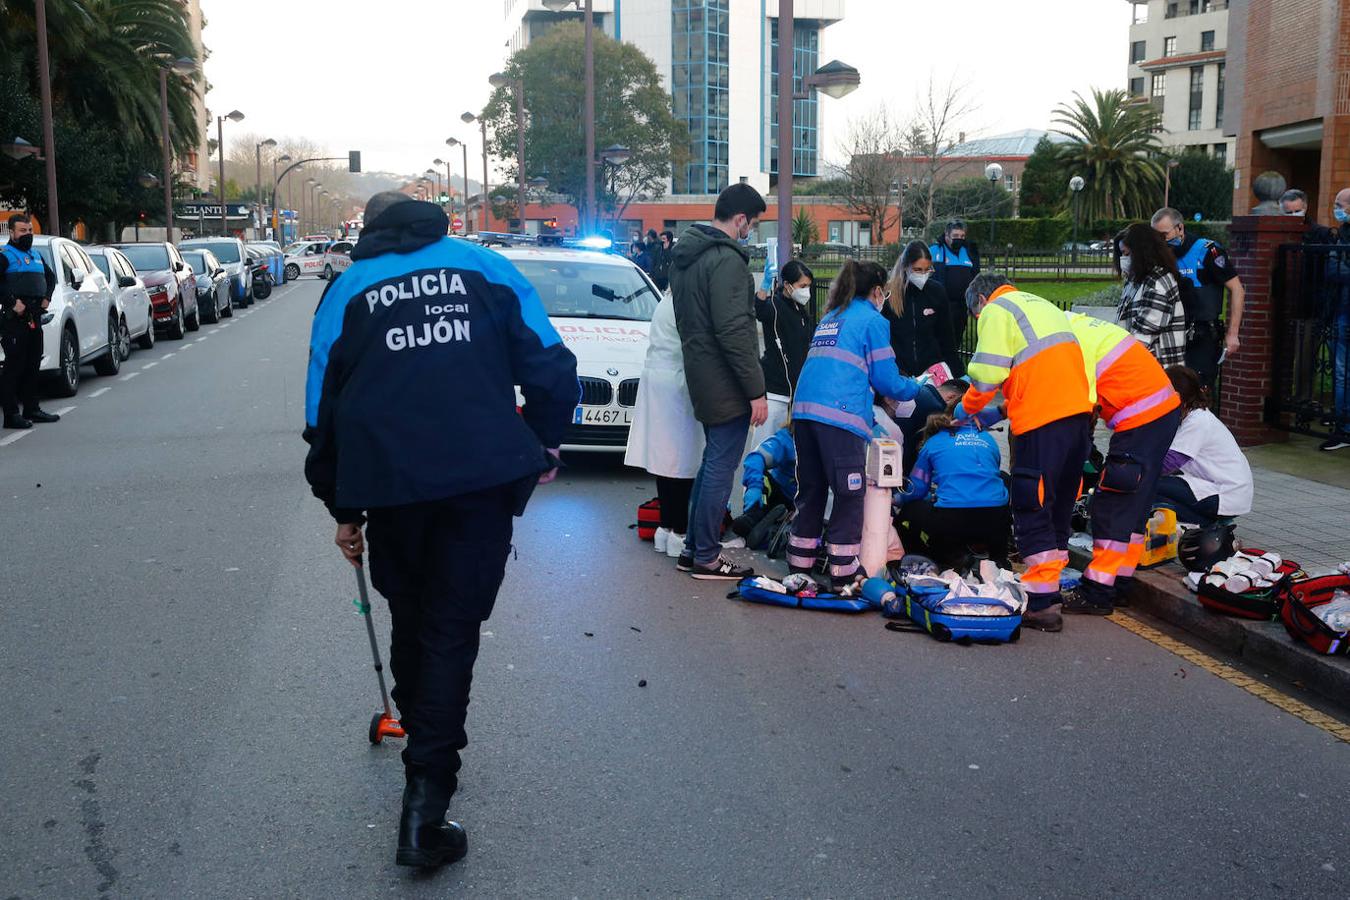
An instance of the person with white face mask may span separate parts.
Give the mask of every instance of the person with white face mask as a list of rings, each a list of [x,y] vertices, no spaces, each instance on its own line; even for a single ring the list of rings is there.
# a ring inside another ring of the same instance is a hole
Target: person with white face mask
[[[938,363],[947,363],[952,377],[961,377],[965,372],[964,362],[957,350],[950,303],[943,285],[935,277],[934,265],[930,249],[921,242],[915,241],[906,246],[891,274],[889,286],[890,298],[882,311],[890,326],[892,344],[901,372],[915,378]]]
[[[1130,332],[1164,367],[1182,363],[1185,359],[1187,340],[1187,319],[1180,287],[1181,281],[1175,258],[1160,235],[1147,225],[1135,224],[1126,229],[1116,237],[1118,271],[1123,280],[1122,296],[1118,309],[1119,324]]]
[[[814,276],[810,269],[794,258],[782,266],[775,290],[755,303],[756,316],[762,326],[764,351],[761,360],[768,400],[768,419],[754,429],[751,438],[751,446],[757,446],[782,428],[787,418],[798,377],[806,359],[815,324],[811,301]]]

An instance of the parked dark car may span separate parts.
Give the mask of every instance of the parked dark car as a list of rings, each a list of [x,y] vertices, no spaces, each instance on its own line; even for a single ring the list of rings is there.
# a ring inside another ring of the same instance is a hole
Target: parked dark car
[[[231,237],[202,237],[182,241],[179,246],[181,250],[196,249],[209,249],[230,276],[232,296],[237,307],[247,307],[252,304],[253,296],[251,274],[248,268],[248,256],[243,240]]]
[[[233,314],[233,302],[230,291],[228,275],[224,268],[209,250],[199,249],[181,251],[184,258],[194,271],[201,322],[215,324],[222,318],[230,318]]]
[[[181,339],[186,331],[196,331],[200,326],[195,277],[191,268],[183,259],[178,249],[169,242],[113,243],[132,264],[145,283],[153,305],[156,328],[165,331],[170,339]]]

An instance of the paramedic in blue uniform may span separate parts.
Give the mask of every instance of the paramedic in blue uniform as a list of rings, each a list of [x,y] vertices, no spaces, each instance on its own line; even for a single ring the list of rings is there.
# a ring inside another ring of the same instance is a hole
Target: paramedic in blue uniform
[[[948,222],[942,236],[929,249],[932,258],[934,277],[946,292],[956,346],[960,349],[969,318],[964,300],[966,289],[974,278],[981,270],[978,248],[967,241],[967,227],[964,221],[955,219]]]
[[[406,779],[396,858],[400,865],[428,867],[458,860],[467,850],[464,830],[444,819],[467,741],[464,726],[481,625],[492,612],[511,545],[514,517],[521,514],[536,484],[553,480],[561,438],[579,398],[575,356],[562,345],[536,292],[502,255],[447,235],[448,218],[440,206],[384,191],[367,202],[365,229],[352,253],[353,265],[328,286],[313,319],[306,399],[307,480],[337,522],[336,542],[347,560],[360,567],[368,528],[372,582],[391,606],[393,695],[409,740],[403,755]],[[515,385],[526,401],[517,414]]]
[[[32,249],[33,233],[30,217],[22,213],[15,213],[9,217],[10,241],[0,249],[0,344],[5,358],[0,374],[0,406],[3,410],[3,427],[7,429],[29,429],[33,423],[49,423],[58,421],[60,417],[42,410],[38,403],[37,391],[43,348],[42,316],[47,308],[56,284],[56,277],[37,251]]]
[[[1245,293],[1237,272],[1225,248],[1210,240],[1186,234],[1183,216],[1173,208],[1162,208],[1153,215],[1151,225],[1173,249],[1182,279],[1182,298],[1189,326],[1185,364],[1199,374],[1205,387],[1212,390],[1218,373],[1219,361],[1223,356],[1239,352]],[[1228,292],[1228,315],[1226,327],[1223,322],[1225,288]]]

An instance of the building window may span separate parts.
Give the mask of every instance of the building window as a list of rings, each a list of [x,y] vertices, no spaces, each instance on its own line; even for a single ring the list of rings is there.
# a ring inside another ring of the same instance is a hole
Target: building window
[[[1176,52],[1176,36],[1170,36],[1164,38],[1163,56],[1166,58],[1174,56]]]
[[[672,0],[672,51],[671,89],[674,115],[687,126],[690,134],[689,159],[686,165],[673,173],[673,192],[679,194],[715,194],[728,185],[729,97],[729,23],[728,0]]]
[[[1178,2],[1167,2],[1165,9],[1165,18],[1170,19],[1175,18],[1178,14]]]
[[[793,156],[793,176],[812,177],[818,175],[818,102],[815,92],[811,92],[808,99],[794,101]],[[802,21],[796,21],[794,25],[794,89],[801,90],[803,81],[818,68],[819,44],[819,29]],[[771,23],[770,122],[770,173],[778,173],[778,29],[776,19]]]
[[[1200,48],[1202,52],[1209,52],[1215,50],[1215,32],[1212,30],[1202,32],[1201,39],[1201,44]]]
[[[1165,96],[1166,78],[1166,72],[1161,73],[1154,73],[1151,77],[1151,96],[1154,98],[1162,98]]]
[[[1227,144],[1225,143],[1214,144],[1213,151],[1213,157],[1222,162],[1226,162],[1227,156]]]
[[[1141,97],[1144,93],[1144,77],[1131,78],[1129,82],[1129,92],[1132,97]]]
[[[1217,67],[1216,113],[1215,116],[1215,128],[1222,128],[1224,116],[1225,78],[1225,73],[1226,67],[1224,63],[1220,63]]]
[[[1146,24],[1148,21],[1149,7],[1147,2],[1140,2],[1136,0],[1133,3],[1133,13],[1132,24],[1137,25]]]
[[[1204,66],[1196,66],[1190,68],[1188,130],[1201,130],[1201,115],[1203,100]]]
[[[1140,40],[1132,42],[1131,46],[1130,63],[1136,64],[1142,61],[1146,58],[1146,41]]]

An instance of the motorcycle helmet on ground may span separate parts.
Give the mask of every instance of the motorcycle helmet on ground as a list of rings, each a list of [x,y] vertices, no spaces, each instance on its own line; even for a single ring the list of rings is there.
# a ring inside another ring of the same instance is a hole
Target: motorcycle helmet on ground
[[[1208,526],[1189,529],[1180,536],[1178,547],[1178,560],[1189,572],[1206,572],[1215,564],[1233,556],[1236,551],[1235,542],[1235,524],[1231,522],[1219,522]]]

